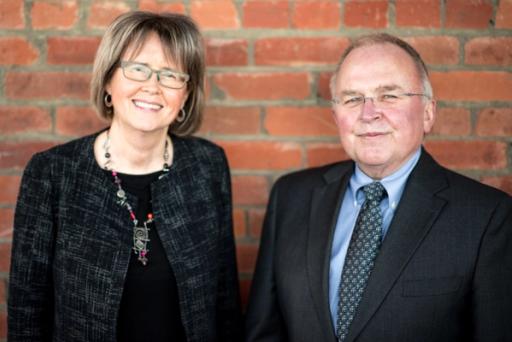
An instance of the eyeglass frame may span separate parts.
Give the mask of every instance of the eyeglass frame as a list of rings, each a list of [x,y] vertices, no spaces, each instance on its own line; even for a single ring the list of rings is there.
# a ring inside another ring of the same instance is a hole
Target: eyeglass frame
[[[156,73],[158,83],[162,86],[169,89],[182,89],[187,83],[190,79],[190,75],[172,70],[168,69],[163,69],[157,70],[150,67],[146,64],[132,61],[120,61],[119,66],[122,70],[124,77],[130,80],[138,82],[144,82],[151,79],[152,75]],[[166,71],[179,76],[185,78],[182,86],[178,88],[174,87],[170,87],[165,85],[161,83],[160,73]],[[125,68],[134,65],[139,65],[150,70],[150,72],[145,80],[139,80],[131,78],[126,75]]]
[[[414,96],[420,96],[425,97],[430,100],[431,96],[428,95],[423,93],[417,93],[408,92],[404,93],[396,94],[383,93],[377,96],[377,97],[389,95],[398,96],[396,97],[403,96],[411,97]],[[359,106],[363,107],[367,100],[371,99],[373,104],[375,105],[375,100],[376,96],[370,97],[371,96],[357,95],[359,96],[354,96],[354,98],[362,98],[362,103],[354,105],[354,107],[349,107],[350,109],[354,109],[359,108]],[[341,105],[343,106],[341,99],[334,97],[336,98],[331,99],[331,103],[334,105]]]

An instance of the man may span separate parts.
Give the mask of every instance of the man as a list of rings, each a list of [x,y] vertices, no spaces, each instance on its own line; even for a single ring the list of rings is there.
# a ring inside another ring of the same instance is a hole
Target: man
[[[422,147],[424,135],[430,132],[435,120],[435,104],[426,68],[418,53],[404,41],[384,33],[356,39],[343,55],[331,83],[333,113],[343,148],[352,160],[294,173],[281,178],[274,185],[268,205],[247,315],[247,341],[369,341],[415,341],[512,341],[512,198],[506,194],[443,168]]]

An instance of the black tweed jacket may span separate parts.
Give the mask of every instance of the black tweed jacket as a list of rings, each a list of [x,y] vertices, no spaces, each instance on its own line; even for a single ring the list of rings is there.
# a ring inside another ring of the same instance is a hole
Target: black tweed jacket
[[[132,224],[123,207],[116,203],[116,186],[96,163],[93,152],[94,134],[34,155],[24,173],[16,209],[15,217],[8,304],[8,341],[63,341],[116,341],[116,326],[122,291],[132,246]],[[232,230],[230,177],[226,158],[221,148],[200,138],[179,138],[173,136],[174,160],[169,173],[152,185],[152,204],[161,239],[177,280],[182,321],[189,341],[240,341],[241,320],[234,240]],[[135,198],[129,196],[129,201],[136,204]]]

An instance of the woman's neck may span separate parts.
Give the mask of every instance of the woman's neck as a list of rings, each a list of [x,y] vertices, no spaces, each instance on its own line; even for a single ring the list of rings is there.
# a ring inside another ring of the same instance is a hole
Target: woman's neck
[[[95,154],[99,164],[104,167],[109,158],[110,160],[108,168],[122,173],[133,174],[145,174],[155,172],[163,169],[164,161],[164,153],[167,139],[169,143],[167,147],[168,160],[166,161],[169,166],[172,162],[172,144],[165,131],[147,132],[143,132],[139,131],[135,132],[126,130],[113,123],[109,130],[98,136],[95,146]],[[107,150],[111,158],[105,156]]]

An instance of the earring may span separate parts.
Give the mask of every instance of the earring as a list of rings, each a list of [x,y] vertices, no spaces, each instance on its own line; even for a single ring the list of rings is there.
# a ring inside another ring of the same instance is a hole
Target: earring
[[[182,107],[176,118],[176,121],[180,123],[183,123],[181,122],[185,121],[186,115],[186,113],[184,109]]]
[[[112,105],[112,97],[111,95],[107,93],[104,98],[104,102],[105,106],[109,108],[112,107],[113,103]]]

